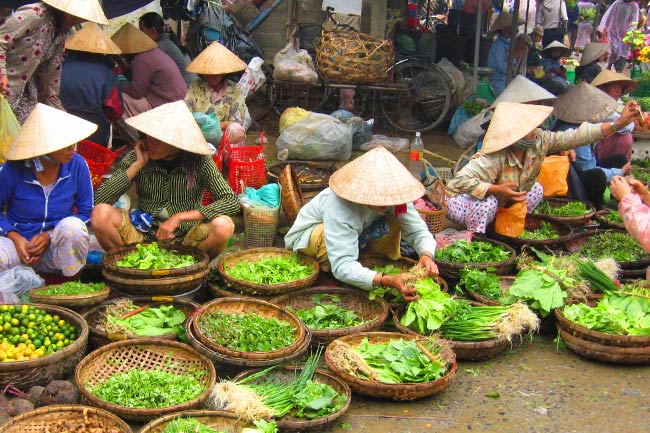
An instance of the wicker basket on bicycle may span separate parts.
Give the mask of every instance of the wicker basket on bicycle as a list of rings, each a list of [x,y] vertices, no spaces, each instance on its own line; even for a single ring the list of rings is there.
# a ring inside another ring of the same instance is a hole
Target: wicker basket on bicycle
[[[379,82],[386,79],[387,72],[394,62],[394,51],[390,41],[381,39],[362,33],[344,29],[338,29],[331,31],[324,31],[317,47],[316,57],[318,73],[322,78],[335,83],[356,84],[370,84]]]

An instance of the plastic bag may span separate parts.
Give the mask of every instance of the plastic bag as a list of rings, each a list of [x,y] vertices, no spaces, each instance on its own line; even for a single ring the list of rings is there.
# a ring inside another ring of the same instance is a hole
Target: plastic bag
[[[568,186],[567,179],[570,164],[568,156],[554,155],[545,157],[537,180],[542,186],[544,191],[543,195],[546,197],[566,196],[568,192]]]
[[[381,146],[393,153],[396,153],[410,149],[410,144],[407,138],[390,137],[383,135],[373,135],[371,140],[365,143],[361,144],[360,149],[366,151],[370,150],[378,146]]]
[[[362,144],[372,139],[372,130],[374,122],[374,118],[366,121],[360,117],[353,117],[344,122],[352,128],[352,146],[353,150],[359,150],[361,145]]]
[[[306,50],[296,48],[296,45],[292,40],[281,50],[274,56],[273,64],[274,66],[273,79],[281,81],[300,83],[318,83],[318,75],[314,67],[312,59]]]
[[[460,126],[471,118],[471,115],[461,106],[455,110],[449,125],[448,129],[447,134],[453,136],[457,131]]]
[[[266,78],[261,68],[264,62],[262,58],[258,57],[254,57],[249,63],[245,71],[237,84],[241,89],[245,97],[247,97],[263,86],[266,81]]]
[[[34,288],[44,286],[45,282],[32,268],[22,265],[20,265],[1,272],[0,273],[0,303],[5,304],[16,304],[20,302],[20,297],[28,291]]]
[[[263,186],[258,189],[247,187],[244,193],[239,195],[240,202],[242,205],[254,207],[277,208],[280,204],[280,186],[276,183],[272,183]]]
[[[4,96],[0,95],[0,164],[6,160],[5,156],[10,146],[20,129],[20,124],[16,118],[7,100]]]
[[[462,148],[468,148],[475,145],[481,135],[485,133],[485,130],[480,126],[492,117],[492,111],[488,109],[484,109],[479,113],[460,125],[453,137],[457,145]]]
[[[214,145],[218,146],[221,141],[223,134],[221,129],[220,122],[216,119],[216,115],[215,113],[208,115],[198,112],[194,112],[193,115],[196,121],[199,126],[204,137],[206,141]]]
[[[284,110],[280,117],[279,128],[280,134],[288,127],[294,124],[299,121],[304,120],[311,112],[298,107],[291,107]]]
[[[288,159],[307,160],[327,160],[346,161],[350,159],[352,148],[352,129],[347,125],[328,115],[319,113],[311,113],[304,119],[286,128],[277,139],[278,159],[284,160]]]
[[[502,235],[515,238],[520,236],[524,232],[526,215],[527,211],[527,206],[525,200],[514,204],[507,208],[500,207],[497,211],[495,222],[495,231]]]
[[[445,248],[446,246],[454,244],[457,240],[463,240],[468,242],[472,242],[473,232],[468,230],[456,230],[452,228],[447,228],[442,231],[435,234],[436,246],[438,250]]]

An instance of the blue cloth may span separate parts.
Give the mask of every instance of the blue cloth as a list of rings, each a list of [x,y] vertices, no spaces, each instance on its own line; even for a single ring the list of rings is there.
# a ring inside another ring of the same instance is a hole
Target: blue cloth
[[[129,218],[134,227],[140,232],[145,233],[149,232],[153,225],[153,221],[152,217],[150,213],[134,209],[129,211]]]
[[[558,69],[563,66],[562,65],[561,61],[562,60],[558,59],[557,60],[545,57],[542,57],[541,62],[545,72],[548,72],[553,69]]]
[[[384,236],[389,233],[389,226],[387,221],[385,217],[381,217],[372,222],[369,227],[365,228],[359,237],[358,241],[360,250],[364,248],[370,240],[378,239]]]
[[[496,96],[500,95],[506,87],[506,81],[508,65],[508,53],[510,45],[510,40],[499,33],[490,48],[488,56],[488,67],[493,69],[494,71],[489,77],[489,82]]]
[[[45,231],[50,231],[63,219],[73,215],[88,224],[93,206],[93,192],[90,174],[86,162],[79,154],[75,153],[71,161],[61,166],[59,176],[50,194],[47,198],[43,188],[36,178],[31,168],[26,165],[25,161],[10,161],[0,166],[0,209],[7,207],[6,216],[0,214],[0,235],[5,236],[11,231],[16,231],[29,241],[34,236]]]
[[[271,183],[263,186],[256,190],[255,188],[247,187],[243,195],[256,205],[266,206],[272,208],[277,208],[280,204],[280,186],[276,183]]]

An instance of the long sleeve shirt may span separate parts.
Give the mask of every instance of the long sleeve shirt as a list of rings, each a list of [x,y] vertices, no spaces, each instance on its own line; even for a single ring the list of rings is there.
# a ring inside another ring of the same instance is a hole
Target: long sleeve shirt
[[[33,237],[40,233],[52,230],[63,218],[75,216],[85,223],[89,222],[93,204],[93,191],[89,170],[84,158],[75,153],[71,161],[61,165],[59,175],[48,195],[30,168],[24,161],[10,161],[0,166],[0,208],[7,208],[6,215],[0,214],[0,235],[5,236],[12,231],[16,231],[29,241]]]
[[[311,233],[318,224],[324,224],[324,235],[326,248],[334,278],[365,290],[370,290],[376,272],[362,266],[359,260],[359,244],[358,239],[362,232],[381,216],[367,206],[350,202],[339,197],[328,187],[320,193],[301,209],[295,222],[285,237],[285,243],[287,248],[297,251],[308,246]],[[409,203],[405,214],[400,215],[401,237],[419,253],[426,251],[435,253],[435,240],[415,208]],[[392,206],[387,212],[393,212]]]
[[[489,82],[498,97],[506,87],[506,80],[508,68],[508,55],[510,44],[510,40],[499,33],[490,48],[488,56],[488,67],[493,69],[493,73],[489,77]]]
[[[629,52],[629,46],[622,41],[626,33],[634,28],[633,23],[638,22],[640,18],[639,11],[639,7],[635,1],[626,2],[622,0],[617,0],[609,7],[603,16],[597,30],[604,31],[606,29],[611,51],[609,59],[613,59],[612,54],[625,57]]]
[[[535,183],[546,155],[578,147],[585,144],[592,143],[604,137],[601,131],[601,125],[585,123],[578,128],[560,132],[553,132],[537,129],[537,143],[525,152],[523,165],[517,158],[511,146],[496,152],[485,154],[479,153],[466,164],[446,186],[447,192],[452,196],[463,194],[468,194],[481,201],[486,197],[488,189],[491,185],[510,183],[518,185],[512,189],[519,191],[529,191]]]
[[[559,27],[561,19],[564,20],[568,20],[568,16],[566,6],[564,0],[543,0],[537,5],[536,27],[541,27],[545,29],[554,29]]]
[[[200,112],[206,114],[210,114],[215,113],[218,120],[222,122],[234,122],[243,123],[246,111],[246,104],[245,97],[237,83],[228,80],[222,85],[226,85],[225,94],[221,95],[210,87],[205,80],[201,79],[192,83],[189,88],[186,96],[185,101],[192,112]]]
[[[634,239],[638,241],[647,253],[650,253],[650,207],[643,203],[639,195],[632,193],[624,197],[619,203],[618,207],[619,213],[624,223],[626,229]]]
[[[182,52],[180,48],[172,41],[170,35],[167,33],[161,33],[157,42],[160,49],[173,59],[181,72],[183,78],[188,86],[198,79],[198,74],[193,73],[185,71],[191,60],[188,54]]]

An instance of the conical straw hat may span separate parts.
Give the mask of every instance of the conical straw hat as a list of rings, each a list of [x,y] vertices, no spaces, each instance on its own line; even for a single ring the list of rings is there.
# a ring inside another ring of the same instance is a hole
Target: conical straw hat
[[[609,51],[609,44],[604,43],[588,42],[585,47],[579,63],[580,66],[584,66],[589,64],[596,60]]]
[[[506,87],[492,105],[494,107],[501,102],[508,102],[527,103],[548,100],[557,98],[556,96],[537,84],[521,75],[517,75]]]
[[[486,133],[481,151],[486,154],[496,152],[508,147],[528,134],[540,125],[550,114],[554,109],[551,107],[536,105],[524,104],[509,102],[502,102],[497,105],[489,127]]]
[[[506,28],[511,28],[512,26],[513,15],[508,12],[503,12],[499,14],[499,15],[491,26],[490,29],[490,33],[493,33],[499,30]],[[518,17],[518,25],[524,24],[525,21]]]
[[[562,57],[564,57],[568,55],[571,51],[569,47],[558,41],[553,41],[545,46],[543,49],[545,51],[554,48],[561,48],[563,51]]]
[[[95,22],[100,24],[107,25],[108,21],[98,0],[41,0],[46,4],[69,14],[83,19],[89,21]]]
[[[157,47],[157,43],[143,32],[130,23],[125,23],[111,38],[119,48],[123,54],[135,54],[149,51]]]
[[[92,22],[87,24],[80,30],[76,32],[66,40],[65,47],[66,49],[71,50],[102,54],[110,54],[117,55],[121,54],[119,47],[102,31],[96,23]]]
[[[27,118],[6,154],[6,160],[22,160],[44,155],[62,149],[88,137],[97,129],[97,125],[58,109],[38,103]]]
[[[340,168],[329,179],[330,188],[341,198],[356,203],[377,206],[390,206],[404,204],[416,200],[424,195],[425,189],[399,161],[396,157],[383,147],[378,146]]]
[[[186,68],[186,72],[209,75],[223,75],[245,70],[248,65],[227,48],[215,41],[196,57]]]
[[[596,87],[610,83],[619,82],[625,86],[622,94],[627,94],[636,88],[638,84],[637,82],[621,74],[608,69],[604,69],[595,77],[591,84]]]
[[[182,150],[201,155],[210,155],[212,152],[192,114],[184,101],[180,100],[162,105],[133,117],[126,119],[126,123],[141,132],[156,139]]]
[[[611,115],[617,109],[617,102],[603,91],[587,83],[583,82],[574,87],[568,92],[560,96],[554,105],[553,113],[555,117],[566,122],[577,124],[584,122],[589,122],[594,123],[599,122]]]

